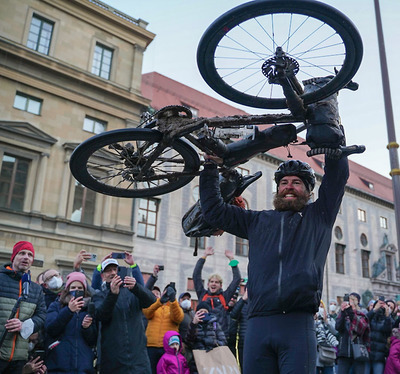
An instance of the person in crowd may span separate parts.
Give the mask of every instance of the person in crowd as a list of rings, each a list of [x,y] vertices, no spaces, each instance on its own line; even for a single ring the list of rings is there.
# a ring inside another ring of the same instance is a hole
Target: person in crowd
[[[46,307],[48,309],[49,305],[57,299],[60,293],[64,288],[64,284],[63,279],[59,271],[55,269],[47,269],[43,274],[43,281],[42,286],[45,299]]]
[[[125,263],[129,265],[130,272],[132,273],[131,276],[136,279],[136,283],[138,283],[142,286],[144,286],[144,282],[142,273],[140,270],[139,266],[135,261],[131,252],[125,251],[125,255],[124,259]],[[97,265],[97,268],[93,270],[92,281],[92,287],[96,290],[100,290],[105,283],[102,276],[101,277],[102,271],[102,264],[104,261],[112,258],[112,253],[110,253],[103,257],[100,264]],[[80,269],[80,265],[76,269]],[[114,259],[117,263],[118,265],[118,261]]]
[[[146,347],[146,337],[142,320],[142,308],[148,308],[155,300],[155,296],[133,277],[128,275],[123,280],[118,274],[118,261],[108,257],[101,265],[101,276],[105,286],[92,297],[96,309],[95,318],[101,322],[101,351],[100,374],[134,374],[139,373],[150,374],[151,370]]]
[[[163,340],[164,348],[165,353],[163,354],[158,363],[156,373],[159,374],[190,374],[188,364],[185,357],[181,354],[182,348],[182,340],[180,334],[175,331],[167,331],[164,336]]]
[[[158,279],[158,274],[160,270],[160,265],[154,265],[153,270],[153,272],[147,280],[145,285],[147,289],[153,290],[153,288]]]
[[[331,319],[336,320],[337,316],[338,306],[337,301],[335,299],[331,299],[330,301],[329,299],[329,314],[331,318]]]
[[[236,320],[238,324],[238,343],[237,345],[239,362],[242,374],[243,372],[243,354],[245,338],[247,326],[248,314],[248,299],[247,286],[242,298],[238,301],[230,313],[231,319]]]
[[[232,319],[231,317],[231,313],[233,309],[237,302],[239,288],[239,286],[237,290],[231,299],[228,303],[227,315],[228,325],[228,332],[226,336],[227,340],[227,344],[228,346],[235,358],[237,357],[237,348],[236,350],[237,343],[238,323],[236,319]]]
[[[275,210],[252,211],[224,203],[220,195],[217,164],[219,160],[212,156],[205,155],[204,168],[200,176],[200,197],[202,212],[206,221],[210,224],[242,238],[249,239],[249,263],[248,267],[249,317],[244,357],[245,361],[244,367],[246,373],[276,373],[290,371],[301,373],[309,373],[316,365],[316,346],[314,326],[314,315],[318,308],[321,297],[325,262],[330,247],[332,228],[340,207],[349,173],[347,157],[336,159],[325,158],[325,172],[319,191],[319,197],[313,202],[309,202],[315,185],[315,173],[307,163],[297,160],[282,162],[275,174],[277,190],[274,200]]]
[[[323,347],[327,347],[336,348],[339,343],[333,331],[337,333],[337,332],[332,326],[331,321],[335,321],[326,310],[325,305],[321,299],[320,307],[318,311],[315,316],[315,325],[317,344],[317,351],[321,350]],[[319,359],[319,355],[317,353],[317,374],[334,374],[335,359],[330,363],[323,362]]]
[[[186,342],[192,350],[196,349],[209,351],[216,347],[227,345],[226,338],[221,326],[218,321],[216,315],[212,313],[212,309],[209,303],[202,301],[197,306],[195,315],[189,327],[186,338]],[[194,360],[188,363],[191,373],[197,373],[196,365]]]
[[[384,374],[396,374],[400,373],[400,330],[397,328],[393,328],[392,331],[392,335],[390,338],[390,347],[389,354],[386,361],[385,365]]]
[[[368,319],[365,314],[362,313],[359,306],[360,299],[360,295],[354,292],[349,295],[349,301],[344,301],[341,306],[336,322],[336,330],[340,333],[338,356],[338,374],[348,374],[350,369],[353,368],[353,374],[364,374],[365,370],[365,362],[355,361],[351,345],[354,342],[358,342],[365,345],[369,350],[370,342],[370,329]]]
[[[0,373],[13,374],[21,372],[28,360],[29,336],[43,327],[46,314],[46,308],[43,293],[41,287],[37,284],[30,281],[30,268],[34,262],[35,251],[32,243],[25,241],[18,241],[13,247],[11,258],[11,262],[3,265],[0,269],[0,339],[1,343],[0,352]],[[15,315],[12,314],[13,309],[17,306],[18,298],[20,303]]]
[[[179,332],[179,324],[183,321],[184,315],[183,311],[176,299],[176,291],[173,284],[169,284],[165,288],[160,297],[156,299],[154,303],[147,308],[143,310],[143,315],[148,319],[148,324],[146,329],[147,343],[147,350],[150,361],[152,373],[156,374],[157,368],[157,364],[164,352],[164,345],[163,341],[165,333],[169,331]]]
[[[369,321],[370,329],[370,354],[369,356],[370,360],[367,364],[367,372],[371,374],[383,374],[386,357],[388,353],[387,348],[387,341],[392,331],[392,318],[390,314],[390,307],[385,302],[383,297],[380,297],[374,304],[373,309],[366,314]]]
[[[191,294],[188,292],[182,292],[179,297],[179,303],[184,313],[184,317],[182,321],[179,326],[179,333],[181,337],[182,341],[182,352],[187,361],[190,362],[192,358],[192,353],[191,349],[187,345],[185,340],[186,338],[187,332],[192,321],[194,317],[194,312],[192,308],[191,298]]]
[[[201,301],[206,301],[212,306],[212,313],[216,315],[218,321],[224,332],[225,336],[228,336],[229,323],[227,315],[229,307],[227,305],[235,293],[238,286],[239,286],[241,278],[240,271],[238,267],[238,261],[234,259],[233,251],[225,250],[225,256],[230,260],[229,265],[232,269],[233,279],[225,291],[222,288],[222,278],[217,274],[212,274],[208,279],[207,289],[204,288],[202,278],[202,270],[208,256],[214,255],[214,249],[208,246],[205,250],[203,255],[197,262],[193,272],[193,280],[198,300]]]
[[[49,373],[94,373],[94,353],[92,348],[96,346],[97,338],[97,328],[92,316],[88,314],[88,305],[90,301],[90,295],[88,291],[87,282],[84,273],[75,271],[68,275],[66,281],[65,288],[61,293],[59,300],[55,301],[48,307],[45,325],[46,333],[53,340],[47,352],[46,363]]]
[[[367,307],[367,312],[371,311],[374,307],[376,300],[374,299],[372,299],[368,302]]]
[[[37,275],[36,278],[36,283],[40,285],[40,286],[42,285],[44,281],[43,280],[43,274],[46,272],[44,271],[43,271]]]
[[[397,306],[396,302],[390,299],[389,299],[384,302],[388,305],[391,319],[392,319],[392,323],[394,326],[394,324],[397,319]]]

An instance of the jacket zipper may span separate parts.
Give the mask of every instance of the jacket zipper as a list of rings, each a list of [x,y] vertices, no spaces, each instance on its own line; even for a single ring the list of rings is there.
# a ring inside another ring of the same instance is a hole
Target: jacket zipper
[[[278,297],[282,296],[281,295],[281,288],[282,268],[282,253],[283,237],[284,217],[282,214],[281,219],[281,225],[280,230],[281,228],[280,237],[278,251],[279,262],[279,266],[278,285]]]

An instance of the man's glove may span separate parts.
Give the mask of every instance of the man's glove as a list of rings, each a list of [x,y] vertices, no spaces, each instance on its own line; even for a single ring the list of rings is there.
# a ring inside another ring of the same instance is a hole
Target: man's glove
[[[168,302],[169,301],[169,297],[168,292],[165,292],[161,297],[160,300],[161,303],[164,304]],[[168,291],[168,289],[166,290]]]
[[[170,301],[173,302],[176,300],[176,292],[170,285],[168,288],[167,286],[167,290],[166,294],[167,294]]]

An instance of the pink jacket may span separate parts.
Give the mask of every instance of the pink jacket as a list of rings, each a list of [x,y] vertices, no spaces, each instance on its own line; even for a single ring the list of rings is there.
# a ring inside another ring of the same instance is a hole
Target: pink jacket
[[[391,339],[391,343],[389,355],[386,361],[385,367],[384,374],[396,374],[400,373],[400,339],[399,339],[394,336],[393,336],[389,339]]]
[[[164,348],[165,352],[162,356],[157,365],[157,374],[190,374],[189,368],[187,362],[185,358],[181,353],[182,345],[182,340],[179,334],[175,331],[167,331],[164,336],[163,341]],[[180,345],[179,352],[176,352],[175,349],[171,348],[168,344],[170,337],[175,335],[178,336],[180,340]]]

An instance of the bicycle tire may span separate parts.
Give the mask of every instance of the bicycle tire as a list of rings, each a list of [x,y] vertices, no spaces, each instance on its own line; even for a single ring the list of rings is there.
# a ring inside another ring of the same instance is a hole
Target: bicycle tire
[[[75,179],[88,188],[97,192],[111,196],[133,198],[157,196],[171,192],[180,188],[190,182],[195,176],[200,167],[200,159],[193,147],[182,139],[177,139],[169,146],[162,153],[152,164],[143,180],[135,180],[137,173],[156,145],[163,140],[163,134],[157,130],[149,129],[119,129],[106,132],[88,139],[76,147],[70,158],[70,169]],[[131,149],[128,143],[133,144],[133,151],[128,153],[127,149]]]
[[[314,53],[325,48],[344,49],[344,61],[337,75],[328,83],[319,89],[312,92],[300,95],[306,105],[323,99],[343,88],[356,73],[362,60],[363,50],[361,37],[357,29],[349,18],[336,9],[326,4],[313,0],[259,0],[240,5],[227,12],[214,21],[207,29],[200,40],[197,51],[197,62],[200,73],[208,85],[215,91],[224,97],[237,103],[257,108],[278,109],[287,108],[286,100],[281,91],[277,97],[272,96],[273,85],[268,86],[260,68],[254,69],[255,73],[246,77],[245,68],[253,70],[252,66],[255,62],[249,63],[249,57],[253,56],[254,60],[266,61],[272,54],[250,50],[251,46],[256,45],[262,49],[264,45],[246,30],[252,28],[266,34],[262,37],[267,38],[267,27],[275,28],[274,19],[282,19],[286,13],[290,27],[293,19],[299,18],[299,22],[306,20],[299,27],[303,27],[308,23],[307,28],[319,23],[321,26],[318,32],[324,32],[327,36],[330,29],[336,33],[331,36],[332,45],[322,45],[302,53]],[[304,74],[304,69],[312,69],[314,73],[307,73],[306,78],[321,76],[315,73],[318,69],[311,63],[309,67],[302,61],[309,61],[301,58],[299,72]],[[321,71],[326,75],[335,75],[334,69],[328,74],[325,66],[320,66]],[[315,32],[307,42],[314,43]],[[246,79],[255,86],[244,86]],[[289,48],[291,38],[287,37],[285,42]],[[342,40],[342,46],[334,44],[336,40]],[[322,61],[329,56],[318,56],[318,60]],[[330,56],[340,62],[340,56]],[[230,67],[234,60],[238,67]],[[242,38],[242,44],[235,37]],[[229,56],[220,55],[222,51]],[[264,90],[266,86],[270,91]],[[270,18],[270,24],[266,21]],[[270,51],[274,52],[274,46]],[[225,60],[226,66],[222,65]]]

